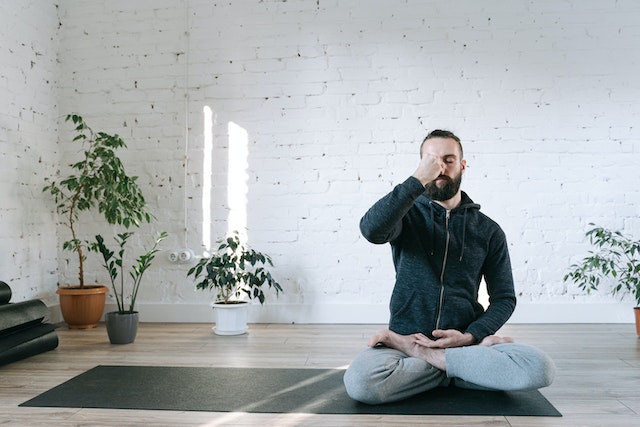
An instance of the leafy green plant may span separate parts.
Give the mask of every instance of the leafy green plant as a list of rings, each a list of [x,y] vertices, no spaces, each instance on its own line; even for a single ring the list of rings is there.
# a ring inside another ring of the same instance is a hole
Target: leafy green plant
[[[265,267],[273,265],[272,260],[269,256],[256,251],[248,247],[245,243],[241,242],[239,235],[236,231],[233,235],[217,242],[221,244],[216,252],[207,257],[202,258],[187,272],[187,277],[192,276],[196,282],[196,289],[205,290],[216,290],[216,300],[227,304],[237,303],[243,294],[250,299],[257,298],[261,304],[264,304],[265,296],[262,286],[266,284],[268,288],[272,288],[277,295],[284,290]]]
[[[632,294],[638,306],[640,306],[640,241],[635,241],[618,231],[614,231],[601,227],[596,227],[585,233],[595,250],[588,251],[589,255],[580,262],[570,265],[570,271],[564,277],[564,281],[571,281],[577,284],[579,288],[589,293],[598,289],[602,279],[612,278],[617,280],[617,284],[612,289],[612,293],[628,292]]]
[[[50,183],[44,187],[43,191],[48,192],[54,197],[58,214],[66,216],[66,224],[70,230],[71,239],[63,243],[63,249],[77,253],[79,265],[78,279],[80,288],[84,287],[84,272],[85,250],[90,245],[89,241],[80,239],[76,227],[80,212],[90,210],[96,207],[99,213],[103,215],[108,223],[122,225],[127,228],[139,225],[141,221],[150,222],[151,215],[147,211],[144,197],[136,182],[137,177],[127,175],[120,159],[116,154],[116,150],[127,147],[125,143],[118,135],[112,135],[102,132],[94,132],[79,115],[69,114],[64,121],[73,121],[77,135],[73,138],[73,142],[79,143],[84,157],[79,161],[70,165],[72,174],[58,182],[48,179],[44,180]]]
[[[99,235],[94,236],[96,240],[90,249],[101,253],[104,263],[103,265],[109,274],[112,288],[115,296],[119,313],[131,313],[135,312],[135,305],[140,285],[144,274],[159,251],[158,247],[159,243],[167,237],[167,233],[163,232],[158,235],[152,248],[142,255],[137,258],[128,273],[132,281],[131,292],[125,297],[125,277],[124,266],[125,248],[127,241],[134,233],[132,232],[126,232],[117,235],[114,239],[117,243],[119,248],[117,254],[105,245],[103,237]],[[125,309],[125,300],[129,301],[128,309]]]

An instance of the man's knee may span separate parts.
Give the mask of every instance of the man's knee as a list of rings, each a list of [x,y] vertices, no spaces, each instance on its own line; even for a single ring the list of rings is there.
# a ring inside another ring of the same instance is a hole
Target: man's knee
[[[352,399],[369,404],[376,404],[387,403],[403,399],[418,393],[449,382],[444,372],[417,358],[408,357],[403,353],[396,350],[386,348],[374,349],[369,348],[360,353],[351,364],[344,375],[344,382],[347,393]]]
[[[512,359],[519,366],[521,375],[514,375],[513,382],[513,390],[529,390],[543,388],[549,386],[554,380],[556,369],[555,364],[549,356],[537,348],[529,346],[521,346],[519,350],[512,355]]]
[[[539,351],[539,355],[537,359],[534,363],[536,366],[534,370],[532,381],[529,388],[534,388],[536,389],[550,386],[555,377],[556,369],[555,365],[551,358],[543,352]]]
[[[368,404],[378,404],[386,402],[384,394],[381,390],[378,383],[372,380],[372,376],[370,372],[365,372],[352,365],[345,372],[343,380],[348,396],[354,400]]]

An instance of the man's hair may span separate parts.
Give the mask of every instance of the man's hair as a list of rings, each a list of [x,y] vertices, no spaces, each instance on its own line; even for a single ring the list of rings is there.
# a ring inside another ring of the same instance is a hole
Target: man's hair
[[[438,137],[443,138],[451,138],[457,142],[460,150],[460,159],[464,158],[462,145],[460,139],[453,132],[446,130],[437,129],[430,132],[424,139],[420,147],[420,155],[422,155],[422,149],[426,141],[432,138]]]

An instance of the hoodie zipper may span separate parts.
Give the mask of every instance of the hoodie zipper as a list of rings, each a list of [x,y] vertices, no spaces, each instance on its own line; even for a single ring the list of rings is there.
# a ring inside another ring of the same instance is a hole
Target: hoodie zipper
[[[450,236],[449,228],[450,210],[446,210],[445,223],[446,235],[444,256],[440,278],[440,286],[441,284],[440,293],[438,307],[438,312],[436,322],[435,329],[439,329],[440,322],[444,296],[444,276],[448,255]]]

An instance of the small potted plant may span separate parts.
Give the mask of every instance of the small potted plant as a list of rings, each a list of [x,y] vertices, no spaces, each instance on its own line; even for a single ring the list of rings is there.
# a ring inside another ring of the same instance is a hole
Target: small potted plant
[[[587,256],[578,263],[572,264],[569,272],[564,277],[564,281],[571,281],[577,284],[580,289],[589,293],[598,289],[603,279],[610,278],[616,282],[611,291],[614,295],[620,293],[629,293],[634,297],[636,305],[634,309],[637,333],[640,337],[640,241],[634,240],[618,231],[614,231],[601,227],[596,227],[593,223],[589,225],[595,227],[585,233],[594,249],[589,251]]]
[[[216,296],[212,305],[216,313],[216,325],[214,330],[217,335],[235,335],[244,334],[247,329],[248,302],[242,298],[256,299],[263,305],[265,300],[264,285],[275,292],[276,296],[283,291],[282,287],[273,277],[266,267],[273,266],[272,260],[269,256],[251,249],[247,244],[242,242],[238,233],[234,232],[231,236],[219,241],[220,244],[216,252],[207,257],[201,258],[196,265],[188,270],[187,277],[192,276],[196,284],[196,289],[216,291]]]
[[[135,341],[139,319],[139,314],[135,309],[136,300],[143,276],[151,264],[157,252],[159,243],[168,236],[165,231],[158,235],[152,248],[137,258],[128,273],[131,279],[130,292],[125,294],[125,248],[128,239],[132,236],[134,232],[124,232],[114,238],[119,248],[117,254],[106,246],[102,235],[95,235],[96,242],[89,249],[100,252],[104,263],[103,265],[108,272],[112,289],[116,299],[117,310],[106,314],[106,325],[109,338],[112,344],[127,344]]]
[[[125,143],[118,135],[112,135],[102,132],[94,132],[79,115],[71,114],[64,120],[74,122],[76,135],[72,141],[82,154],[82,159],[70,165],[72,171],[69,176],[59,181],[45,179],[48,183],[42,190],[51,194],[55,200],[57,212],[63,217],[71,235],[71,239],[63,243],[63,249],[74,252],[78,261],[78,284],[59,287],[57,291],[60,297],[60,307],[63,317],[70,329],[94,328],[101,318],[104,309],[105,299],[108,287],[100,285],[86,285],[84,275],[84,263],[90,242],[82,239],[77,227],[80,212],[94,210],[103,216],[109,224],[117,224],[125,227],[138,226],[143,221],[150,222],[151,215],[147,211],[144,197],[136,182],[137,177],[127,175],[120,159],[116,154],[116,150],[127,147]]]

